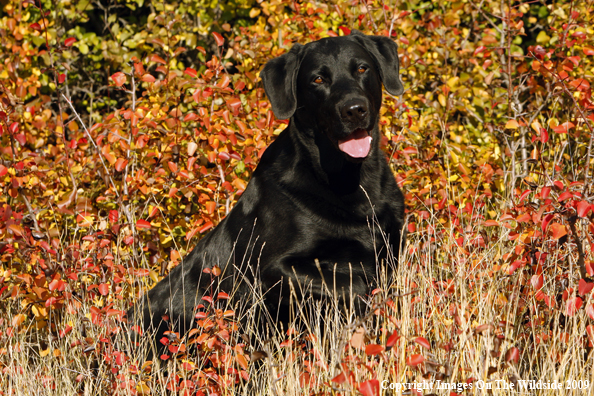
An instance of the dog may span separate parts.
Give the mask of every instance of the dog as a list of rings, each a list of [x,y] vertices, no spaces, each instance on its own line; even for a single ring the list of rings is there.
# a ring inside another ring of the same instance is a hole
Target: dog
[[[290,119],[288,126],[265,151],[247,187],[235,206],[216,228],[205,236],[184,260],[142,298],[128,313],[128,318],[146,329],[155,331],[157,341],[169,327],[161,318],[166,314],[182,334],[192,327],[195,307],[210,286],[211,278],[202,271],[217,266],[223,270],[221,290],[235,290],[235,299],[244,299],[251,294],[252,283],[258,280],[265,295],[265,303],[271,312],[276,312],[278,320],[287,320],[291,286],[306,285],[313,298],[321,298],[333,289],[351,296],[368,295],[379,262],[397,256],[403,240],[404,199],[380,146],[379,113],[382,102],[382,84],[393,96],[402,94],[397,46],[389,37],[366,35],[353,29],[349,36],[324,38],[304,45],[296,44],[285,54],[269,61],[259,74],[275,115],[278,119]]]

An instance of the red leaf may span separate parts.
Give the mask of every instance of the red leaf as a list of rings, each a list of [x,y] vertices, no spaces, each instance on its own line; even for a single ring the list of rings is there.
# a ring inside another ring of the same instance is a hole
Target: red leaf
[[[592,319],[594,320],[594,306],[591,304],[589,304],[586,308],[585,310],[587,315]]]
[[[178,169],[177,164],[171,161],[168,161],[168,166],[171,171],[171,172],[176,173]]]
[[[431,349],[430,344],[427,339],[426,339],[422,337],[417,337],[415,340],[416,344],[417,343],[426,349]]]
[[[218,46],[220,47],[224,45],[224,39],[219,33],[215,32],[212,33],[212,34],[214,38],[217,45]]]
[[[580,201],[577,205],[577,213],[579,217],[586,217],[586,216],[590,210],[591,206],[587,201]]]
[[[228,294],[224,292],[220,292],[217,294],[217,298],[218,300],[223,299],[228,299],[230,298]]]
[[[30,24],[29,27],[34,30],[39,31],[41,30],[41,26],[37,23],[32,23],[34,24]]]
[[[55,297],[51,297],[46,300],[45,305],[46,307],[50,307],[56,304],[57,300],[57,298]]]
[[[136,228],[139,229],[150,229],[151,227],[150,223],[148,221],[141,219],[139,219],[136,224]]]
[[[343,33],[345,35],[350,35],[352,30],[347,27],[343,26],[339,26],[339,28]]]
[[[383,352],[384,348],[380,345],[374,344],[370,344],[365,347],[365,353],[369,356],[377,355],[378,354],[382,352]]]
[[[126,76],[125,74],[121,72],[117,72],[111,76],[111,79],[115,82],[116,86],[121,87],[126,81]]]
[[[359,385],[358,389],[360,393],[364,396],[375,396],[379,395],[380,385],[378,380],[377,379],[373,379],[364,382]]]
[[[151,55],[150,60],[152,62],[160,63],[164,65],[166,65],[166,61],[163,58],[156,54],[152,54],[154,55]]]
[[[109,213],[108,217],[110,222],[115,223],[117,223],[119,216],[119,214],[117,210],[110,210]]]
[[[584,46],[582,49],[584,53],[584,54],[589,56],[594,55],[594,48],[593,48],[589,46]]]
[[[100,284],[98,288],[101,295],[106,296],[109,294],[109,287],[107,284],[103,283],[101,284]]]
[[[196,78],[197,76],[197,71],[194,69],[189,67],[185,69],[184,74],[188,75],[189,77]]]
[[[520,352],[518,348],[516,347],[512,347],[506,352],[505,359],[508,362],[512,361],[516,364],[519,360],[520,356]]]
[[[9,129],[10,133],[15,134],[19,129],[19,123],[17,122],[13,122],[9,127]]]
[[[531,283],[534,288],[534,289],[538,290],[541,288],[542,288],[544,282],[544,278],[542,274],[538,275],[533,275],[531,279]]]
[[[591,283],[584,280],[585,279],[580,279],[578,289],[578,293],[581,295],[587,295],[594,287],[594,283]]]
[[[77,40],[73,37],[69,37],[64,41],[64,45],[68,47],[72,46]]]
[[[386,347],[392,347],[398,341],[400,337],[397,333],[396,331],[389,336],[386,343]]]
[[[567,234],[567,232],[565,226],[559,223],[554,223],[550,225],[550,226],[553,238],[555,239],[559,239]]]
[[[9,169],[4,166],[5,165],[0,164],[0,177],[1,177],[7,174],[8,170]]]
[[[345,382],[346,381],[346,377],[344,373],[341,372],[341,373],[336,376],[330,380],[332,381],[330,382],[338,383],[336,384],[341,384]]]
[[[213,227],[213,222],[211,221],[209,221],[199,229],[199,233],[203,233],[207,231],[208,230]]]
[[[60,75],[59,73],[58,80],[59,84],[63,83],[66,79],[66,74],[62,73]]]
[[[560,194],[558,198],[558,202],[561,202],[567,199],[572,198],[573,198],[574,194],[568,191],[566,191],[561,194]]]
[[[579,297],[575,297],[567,300],[566,306],[566,310],[565,314],[568,316],[573,316],[581,307],[583,303],[582,299]]]
[[[475,56],[480,53],[484,51],[486,47],[484,46],[480,46],[476,48],[473,54],[473,56]]]
[[[419,354],[413,354],[406,359],[406,364],[410,366],[414,367],[420,364],[425,360],[424,356],[423,356]]]
[[[548,132],[543,128],[540,128],[540,140],[543,144],[547,142],[548,142],[549,138]]]

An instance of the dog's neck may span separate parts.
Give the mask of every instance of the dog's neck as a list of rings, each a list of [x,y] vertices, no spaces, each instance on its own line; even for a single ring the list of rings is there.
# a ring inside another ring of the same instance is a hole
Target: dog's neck
[[[288,131],[305,155],[309,158],[308,163],[316,178],[321,182],[326,185],[338,195],[341,196],[359,191],[359,187],[364,181],[366,173],[364,170],[366,164],[375,161],[378,154],[378,147],[376,141],[372,146],[371,151],[366,159],[360,162],[349,161],[345,156],[345,154],[337,149],[324,132],[314,130],[297,124],[296,120],[292,119],[289,125]]]

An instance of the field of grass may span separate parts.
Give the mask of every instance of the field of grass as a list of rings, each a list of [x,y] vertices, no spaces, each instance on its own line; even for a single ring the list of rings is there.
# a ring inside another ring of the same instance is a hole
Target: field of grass
[[[212,322],[202,322],[192,337],[199,346],[183,354],[184,346],[162,364],[143,362],[147,339],[139,346],[132,346],[127,333],[119,331],[121,310],[125,310],[133,296],[109,304],[111,308],[98,311],[97,307],[82,300],[80,305],[48,317],[60,334],[47,337],[39,336],[19,315],[23,308],[16,305],[3,305],[0,357],[2,392],[7,395],[31,395],[166,394],[175,389],[182,394],[212,394],[229,395],[378,394],[397,394],[411,383],[422,389],[422,394],[450,394],[448,387],[455,386],[454,392],[469,387],[463,394],[490,395],[540,394],[586,394],[591,392],[594,372],[588,316],[584,308],[569,315],[562,309],[545,309],[534,291],[523,292],[522,274],[507,275],[505,271],[493,273],[493,265],[517,246],[494,243],[487,249],[468,241],[460,246],[454,239],[451,229],[444,229],[429,220],[436,231],[432,234],[417,232],[409,233],[406,247],[390,281],[380,274],[382,286],[370,300],[368,314],[363,318],[347,315],[331,300],[321,302],[303,301],[298,304],[298,331],[264,333],[254,325],[262,290],[257,290],[240,303],[243,307],[228,307],[229,300],[219,299],[201,309]],[[491,239],[508,240],[508,228],[466,224],[474,232],[488,234]],[[575,248],[558,250],[563,262],[576,262]],[[531,389],[524,381],[537,381],[531,386],[562,386],[561,390]],[[540,290],[555,296],[555,282],[546,282]],[[237,326],[235,320],[245,314]],[[552,301],[558,308],[563,302]],[[189,346],[193,342],[177,342]]]
[[[417,0],[330,1],[248,0],[209,2],[203,0],[58,2],[2,0],[0,14],[0,395],[363,395],[594,395],[594,280],[594,118],[591,86],[594,82],[593,2],[496,0],[437,2]],[[400,74],[406,91],[398,98],[385,93],[379,121],[384,151],[405,196],[407,241],[399,257],[377,265],[380,287],[367,297],[367,315],[358,318],[334,299],[294,301],[296,322],[287,329],[261,326],[268,318],[257,284],[250,295],[233,300],[233,290],[214,290],[197,309],[197,326],[187,336],[168,334],[165,355],[147,361],[150,334],[136,345],[124,323],[124,313],[184,257],[225,216],[241,196],[265,148],[288,124],[274,117],[258,76],[264,64],[296,44],[349,33],[352,29],[393,38],[399,44]]]

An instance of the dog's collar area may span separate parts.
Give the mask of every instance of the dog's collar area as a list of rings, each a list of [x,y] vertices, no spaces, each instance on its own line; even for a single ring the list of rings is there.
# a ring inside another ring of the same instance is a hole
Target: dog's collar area
[[[339,149],[348,155],[353,158],[361,159],[365,158],[370,153],[371,147],[372,138],[367,130],[359,128],[346,137],[346,138],[338,140],[338,145]]]

